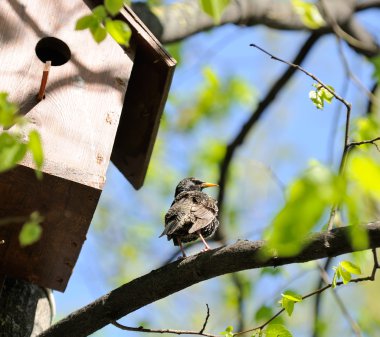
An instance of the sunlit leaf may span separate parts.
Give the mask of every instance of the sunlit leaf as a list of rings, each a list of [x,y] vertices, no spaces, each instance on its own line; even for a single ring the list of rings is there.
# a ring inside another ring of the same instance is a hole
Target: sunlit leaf
[[[201,7],[204,12],[213,18],[215,24],[221,23],[220,22],[223,13],[225,9],[229,4],[231,0],[199,0],[200,2]]]
[[[7,128],[18,122],[20,118],[17,114],[18,109],[17,105],[8,101],[8,93],[1,92],[0,95],[0,126]]]
[[[23,225],[21,230],[19,234],[19,241],[21,246],[25,246],[30,245],[36,242],[40,239],[42,232],[42,228],[40,224],[40,223],[43,219],[42,218],[39,214],[38,212],[33,212],[35,213],[32,213],[29,220]]]
[[[87,29],[91,27],[96,27],[99,23],[96,17],[92,14],[84,16],[77,20],[75,28],[75,30],[82,30]]]
[[[361,268],[355,264],[349,261],[345,261],[347,260],[340,262],[340,265],[347,271],[352,274],[360,275],[361,273]]]
[[[313,29],[317,29],[322,27],[326,24],[318,9],[314,3],[312,3],[300,0],[292,0],[292,4],[295,11],[300,17],[303,23],[309,28]]]
[[[276,215],[268,229],[267,235],[268,247],[275,250],[278,255],[283,256],[290,256],[298,253],[302,248],[305,243],[304,239],[317,224],[328,207],[333,204],[339,204],[345,194],[345,184],[343,178],[337,175],[328,168],[318,164],[313,164],[311,168],[304,174],[290,185],[286,204]]]
[[[91,33],[95,41],[98,43],[102,42],[106,37],[107,36],[107,32],[105,28],[104,28],[100,25],[98,25],[98,26],[90,28]]]
[[[24,157],[27,151],[27,145],[21,142],[21,141],[17,136],[10,134],[6,132],[0,133],[0,172],[3,172],[15,167],[17,163],[21,161]]]
[[[225,336],[226,337],[233,337],[234,333],[233,332],[233,328],[232,326],[228,326],[225,330],[226,331],[220,332],[220,334]]]
[[[299,294],[295,292],[290,290],[286,290],[285,292],[281,294],[282,296],[294,302],[298,302],[302,301],[302,295]]]
[[[292,337],[292,335],[290,331],[283,325],[279,324],[269,324],[265,331],[266,333],[266,337]]]
[[[379,200],[380,200],[380,165],[375,160],[368,156],[356,156],[351,158],[349,168],[349,177],[355,181],[363,190],[371,194]]]
[[[99,23],[103,21],[106,17],[107,19],[107,12],[104,6],[102,5],[98,5],[100,6],[95,7],[92,11],[94,15],[99,21]]]
[[[347,271],[340,265],[338,268],[340,268],[340,275],[342,279],[344,284],[346,284],[350,282],[351,278],[351,274]]]
[[[43,164],[44,158],[42,146],[42,143],[40,135],[37,130],[32,130],[29,134],[29,141],[27,145],[29,150],[32,154],[34,162],[35,163],[37,168],[37,172],[40,172],[41,169]],[[41,176],[36,175],[40,178]]]
[[[122,45],[127,46],[129,45],[129,41],[132,33],[131,30],[128,25],[124,22],[120,20],[111,20],[109,19],[105,21],[105,27],[108,33],[114,38],[116,42]]]
[[[380,122],[376,115],[369,115],[371,116],[360,117],[356,118],[353,122],[353,128],[354,126],[353,134],[353,138],[357,141],[368,140],[373,139],[379,136],[380,134]],[[368,146],[372,146],[374,145],[370,145]],[[360,148],[363,149],[363,147]]]
[[[313,85],[316,89],[309,92],[309,97],[315,106],[319,109],[323,109],[324,107],[324,103],[326,102],[330,104],[331,103],[334,96],[332,93],[325,88],[318,84],[313,84]],[[333,92],[335,91],[333,87],[331,86],[326,86]]]
[[[113,16],[117,14],[123,6],[124,0],[104,0],[104,5],[107,11]]]

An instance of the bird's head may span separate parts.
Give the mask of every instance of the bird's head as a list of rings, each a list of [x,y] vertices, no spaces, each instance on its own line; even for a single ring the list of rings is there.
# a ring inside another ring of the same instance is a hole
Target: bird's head
[[[180,181],[176,188],[175,193],[175,197],[181,193],[181,192],[188,191],[201,191],[205,188],[209,187],[218,186],[217,184],[204,182],[195,178],[191,177],[190,178],[186,178]]]

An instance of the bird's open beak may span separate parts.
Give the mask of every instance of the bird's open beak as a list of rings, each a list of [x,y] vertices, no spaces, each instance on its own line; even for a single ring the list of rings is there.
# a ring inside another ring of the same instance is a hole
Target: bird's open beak
[[[205,188],[219,186],[218,184],[211,183],[205,182],[201,184],[201,188]]]

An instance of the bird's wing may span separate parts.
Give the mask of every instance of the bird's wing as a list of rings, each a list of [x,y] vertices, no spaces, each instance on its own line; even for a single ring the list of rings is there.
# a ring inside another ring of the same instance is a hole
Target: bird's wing
[[[203,202],[202,203],[193,205],[191,211],[195,218],[195,220],[193,224],[189,230],[189,234],[196,232],[210,224],[215,218],[216,214],[215,210],[212,208],[208,207],[207,203]]]
[[[184,223],[189,220],[189,216],[191,213],[191,208],[193,204],[192,200],[185,197],[175,201],[172,205],[168,211],[165,216],[165,228],[163,232],[160,237],[164,235],[171,235],[179,229],[183,227]]]

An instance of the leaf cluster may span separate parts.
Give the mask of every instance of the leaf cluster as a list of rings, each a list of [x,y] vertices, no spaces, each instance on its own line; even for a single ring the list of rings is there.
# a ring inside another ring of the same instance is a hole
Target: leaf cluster
[[[343,283],[345,284],[349,283],[352,277],[352,274],[359,275],[361,274],[361,270],[360,267],[353,263],[349,261],[341,261],[338,265],[333,267],[334,273],[332,283],[332,288],[335,288],[338,280],[342,279]]]
[[[0,173],[4,172],[13,168],[23,159],[28,151],[32,154],[33,160],[36,166],[37,170],[35,171],[38,178],[41,178],[41,169],[44,161],[41,138],[39,134],[36,130],[31,130],[28,134],[27,141],[24,140],[20,132],[9,132],[3,129],[8,129],[12,127],[17,128],[22,128],[26,123],[25,119],[17,114],[18,107],[7,100],[8,94],[6,93],[0,93],[0,127],[2,127],[3,131],[0,135]]]
[[[121,0],[105,0],[103,5],[98,6],[93,9],[92,14],[81,17],[77,20],[75,28],[77,30],[82,30],[89,29],[92,35],[94,40],[98,43],[102,42],[106,37],[108,32],[116,42],[127,47],[129,46],[129,41],[132,33],[128,25],[123,21],[111,18],[116,15],[117,15],[125,3],[129,3],[129,1]]]

